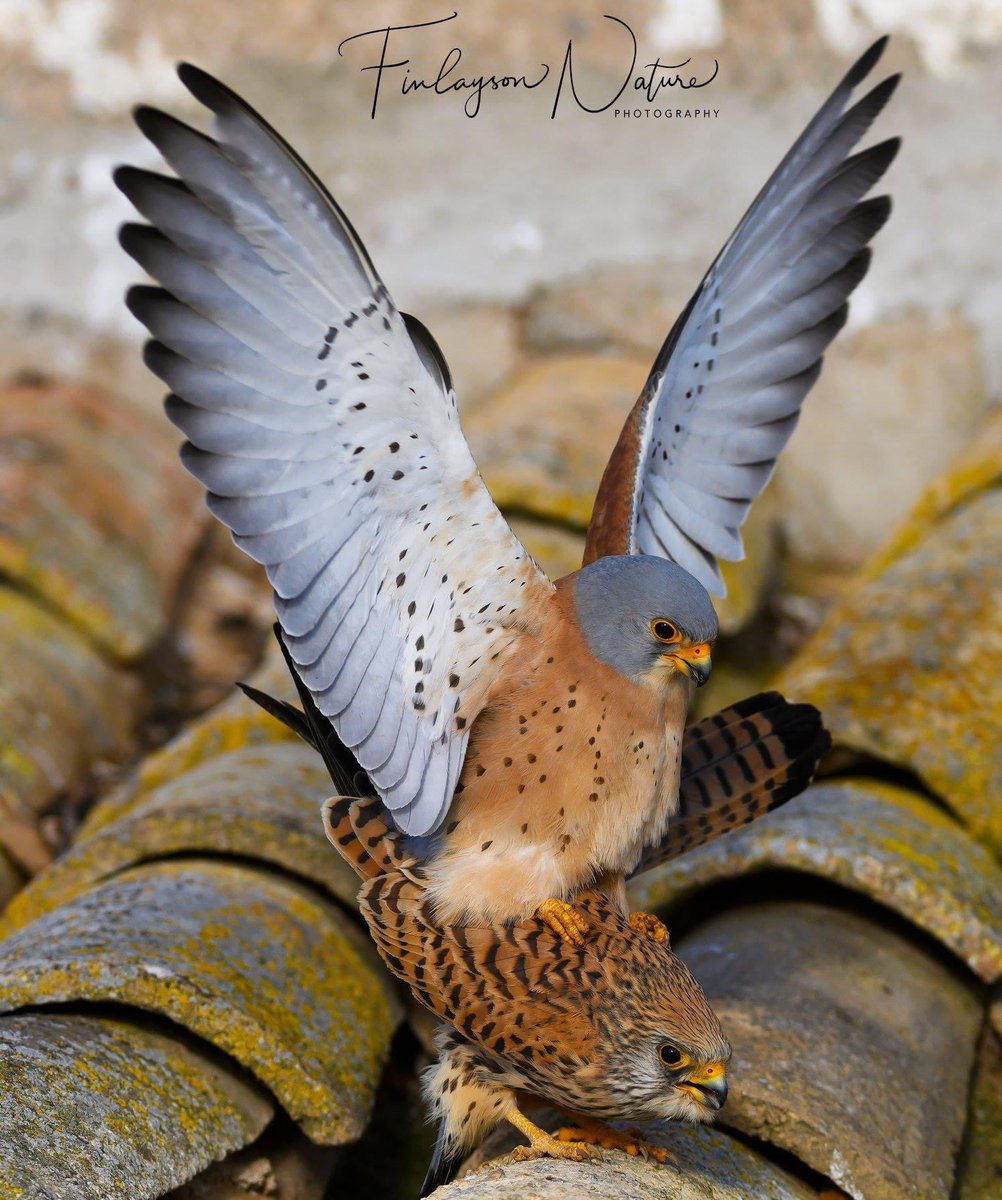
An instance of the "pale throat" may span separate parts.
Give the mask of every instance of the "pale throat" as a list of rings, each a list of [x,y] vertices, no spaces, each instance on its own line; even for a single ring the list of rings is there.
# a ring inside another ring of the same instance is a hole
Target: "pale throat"
[[[669,662],[658,661],[638,678],[641,683],[659,696],[666,709],[670,708],[673,713],[680,707],[681,716],[683,720],[696,690],[695,683]]]

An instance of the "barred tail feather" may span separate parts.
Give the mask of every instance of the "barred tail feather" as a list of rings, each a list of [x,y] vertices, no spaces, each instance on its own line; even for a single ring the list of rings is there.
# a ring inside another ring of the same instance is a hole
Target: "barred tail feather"
[[[646,847],[634,875],[657,866],[752,821],[800,794],[811,783],[819,761],[832,743],[818,710],[809,704],[790,704],[777,692],[756,695],[691,725],[684,736],[679,809],[665,837],[658,844]]]

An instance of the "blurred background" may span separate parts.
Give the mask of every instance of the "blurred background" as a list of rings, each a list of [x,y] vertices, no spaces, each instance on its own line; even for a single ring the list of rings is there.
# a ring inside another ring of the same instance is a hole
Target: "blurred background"
[[[196,118],[172,66],[184,57],[222,76],[274,122],[327,182],[357,227],[396,301],[432,328],[453,368],[470,438],[489,482],[550,570],[572,570],[604,457],[663,337],[751,198],[851,59],[881,32],[894,35],[876,77],[903,69],[904,83],[870,140],[902,133],[905,147],[886,181],[896,206],[838,341],[749,536],[752,563],[732,580],[732,631],[764,597],[772,607],[770,652],[784,658],[816,623],[822,607],[983,421],[1002,384],[1002,140],[1002,10],[991,0],[825,0],[764,4],[750,0],[631,0],[615,9],[638,41],[637,70],[652,59],[691,63],[692,73],[715,81],[699,91],[661,93],[660,102],[716,109],[714,118],[630,120],[582,111],[565,91],[555,120],[548,118],[552,92],[486,92],[475,120],[462,112],[466,95],[400,94],[400,72],[386,75],[375,120],[369,116],[380,36],[338,44],[364,30],[447,18],[454,6],[391,0],[373,3],[76,0],[0,0],[0,374],[44,373],[97,384],[155,407],[162,391],[139,360],[140,332],[121,300],[136,271],[116,245],[116,227],[131,214],[109,178],[119,161],[156,166],[155,156],[130,124],[130,106],[148,101]],[[535,74],[546,61],[554,84],[570,39],[578,90],[585,101],[611,96],[629,65],[629,35],[603,16],[605,0],[561,0],[552,4],[464,5],[453,22],[394,34],[388,57],[409,58],[411,74],[432,78],[449,48],[462,47],[461,74]]]
[[[898,69],[905,80],[868,140],[903,134],[904,148],[886,179],[895,211],[876,241],[874,261],[770,487],[745,526],[747,561],[728,569],[717,670],[699,698],[706,709],[757,689],[800,648],[849,579],[989,417],[1002,389],[1002,70],[1002,10],[991,0],[821,0],[764,4],[745,0],[631,0],[608,19],[605,0],[461,7],[414,0],[130,3],[120,0],[0,0],[0,379],[32,385],[60,379],[94,389],[88,405],[110,408],[113,396],[138,406],[172,438],[158,410],[163,390],[140,362],[142,331],[122,302],[137,270],[117,245],[117,227],[134,216],[110,179],[118,162],[162,169],[129,117],[133,105],[151,102],[197,122],[202,118],[174,73],[183,58],[218,74],[261,110],[315,167],[354,223],[397,303],[431,328],[452,367],[467,433],[490,488],[533,553],[556,576],[576,568],[600,472],[662,340],[748,203],[853,58],[878,35],[891,33],[891,43],[871,83]],[[140,662],[147,704],[142,743],[158,744],[190,716],[214,703],[261,658],[272,616],[263,576],[214,526],[202,532],[201,555]],[[385,72],[373,118],[374,71],[386,26],[393,26],[385,58],[430,81],[453,46],[463,53],[449,80],[495,74],[549,79],[537,90],[485,90],[474,119],[470,92],[401,94],[402,67]],[[607,111],[586,112],[565,81],[555,119],[550,114],[564,56],[572,45],[573,83],[582,104],[599,109],[630,72],[633,34],[638,74],[656,57],[707,86],[664,89],[652,104],[630,89]],[[623,118],[618,107],[697,109],[695,116]],[[198,504],[177,468],[173,505]]]

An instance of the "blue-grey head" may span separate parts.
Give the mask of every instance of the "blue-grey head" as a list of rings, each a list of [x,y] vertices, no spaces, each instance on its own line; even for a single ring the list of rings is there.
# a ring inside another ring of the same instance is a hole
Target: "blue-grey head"
[[[590,651],[596,658],[632,680],[666,684],[684,676],[700,687],[710,675],[712,644],[718,633],[717,617],[706,589],[687,571],[675,563],[657,556],[635,555],[600,558],[579,571],[571,579],[575,614]]]

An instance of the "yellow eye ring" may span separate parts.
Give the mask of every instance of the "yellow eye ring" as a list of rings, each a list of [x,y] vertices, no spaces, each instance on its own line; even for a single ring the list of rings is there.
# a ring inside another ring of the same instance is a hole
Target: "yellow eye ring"
[[[651,631],[654,637],[661,642],[668,643],[678,640],[680,635],[676,627],[669,621],[663,618],[656,618],[650,622]]]
[[[666,1066],[674,1069],[686,1065],[688,1060],[688,1056],[676,1046],[672,1043],[666,1042],[660,1045],[658,1051],[658,1055],[661,1062]]]

